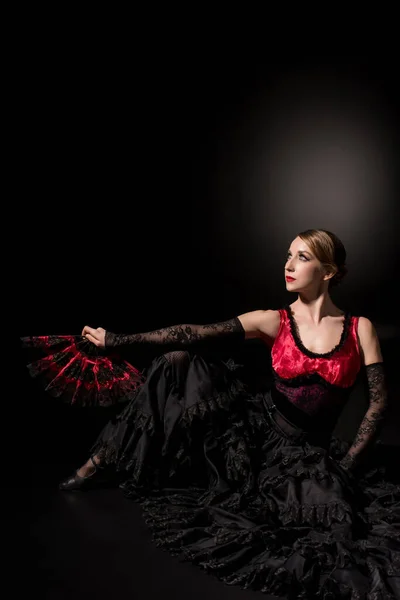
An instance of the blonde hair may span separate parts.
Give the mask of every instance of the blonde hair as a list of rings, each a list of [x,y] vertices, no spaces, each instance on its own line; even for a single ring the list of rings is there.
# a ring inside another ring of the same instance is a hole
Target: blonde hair
[[[347,273],[348,269],[346,263],[346,251],[344,246],[340,239],[333,233],[324,229],[309,229],[298,234],[298,237],[308,245],[315,256],[323,265],[329,273],[334,272],[336,273],[329,281],[328,289],[339,285]]]

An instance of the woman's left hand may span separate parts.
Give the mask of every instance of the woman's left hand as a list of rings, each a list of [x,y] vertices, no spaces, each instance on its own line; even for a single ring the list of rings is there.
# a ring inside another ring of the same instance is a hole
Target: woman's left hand
[[[98,347],[105,348],[105,338],[106,330],[100,327],[95,329],[88,326],[85,326],[82,331],[82,336],[86,337],[90,341]]]

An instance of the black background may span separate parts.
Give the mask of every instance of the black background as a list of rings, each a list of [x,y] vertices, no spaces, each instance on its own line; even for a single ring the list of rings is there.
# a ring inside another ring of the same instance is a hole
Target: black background
[[[85,324],[126,332],[140,332],[178,323],[210,323],[259,308],[277,308],[296,299],[284,289],[282,253],[271,249],[269,264],[280,275],[258,282],[249,276],[248,254],[242,252],[239,267],[226,269],[224,229],[216,218],[221,201],[229,207],[229,198],[218,195],[221,137],[249,113],[261,90],[267,95],[278,79],[295,72],[330,73],[332,81],[355,81],[376,93],[398,157],[399,92],[396,36],[390,30],[395,16],[375,10],[366,24],[367,9],[352,16],[337,5],[323,12],[285,7],[283,16],[268,6],[268,12],[245,15],[242,7],[226,9],[221,16],[204,8],[128,7],[128,11],[99,7],[19,8],[15,20],[4,25],[9,35],[3,55],[11,76],[4,89],[11,103],[2,116],[11,134],[6,147],[6,179],[11,183],[3,220],[4,270],[11,273],[2,296],[11,304],[4,313],[4,330],[12,329],[11,353],[5,343],[2,437],[2,500],[10,506],[2,514],[11,539],[6,552],[12,569],[6,571],[14,590],[25,585],[53,597],[56,585],[62,598],[94,593],[103,598],[130,590],[138,597],[182,592],[204,597],[204,593],[239,597],[242,590],[223,587],[161,555],[148,541],[148,533],[134,508],[102,495],[76,498],[55,493],[58,481],[87,459],[88,449],[113,411],[73,408],[49,397],[29,376],[25,367],[29,354],[20,348],[19,336],[80,332]],[[360,287],[348,295],[345,282],[336,300],[339,307],[371,318],[378,326],[392,399],[392,415],[382,436],[389,446],[398,445],[399,418],[397,277],[400,272],[398,243],[394,243],[383,264],[357,263]],[[367,406],[364,391],[359,386],[344,413],[337,433],[351,440]],[[237,227],[239,248],[247,247],[240,230],[241,214],[234,202],[228,214],[231,231]],[[399,219],[396,197],[385,221],[385,231],[392,231]],[[260,347],[248,361],[268,362],[268,355]],[[371,244],[377,248],[380,235],[372,230]],[[397,157],[391,171],[398,173]],[[266,236],[275,228],[272,222]]]
[[[109,28],[95,19],[83,22],[70,16],[31,30],[21,45],[15,87],[15,134],[12,141],[17,155],[16,199],[15,204],[18,232],[17,259],[11,275],[17,310],[14,340],[18,356],[17,393],[12,386],[12,413],[18,414],[22,441],[18,449],[30,464],[72,464],[83,457],[107,416],[105,411],[79,411],[48,397],[27,375],[24,365],[28,356],[18,348],[18,336],[54,333],[79,333],[85,324],[117,331],[138,332],[178,323],[203,323],[219,321],[257,308],[275,308],[295,298],[285,290],[283,279],[256,285],[246,277],[246,258],[235,276],[225,272],[222,257],[224,228],[215,229],[218,150],[221,135],[252,110],[252,102],[285,74],[310,70],[364,83],[378,92],[397,143],[398,99],[395,58],[389,47],[372,45],[371,39],[355,40],[347,50],[335,35],[324,45],[311,39],[307,44],[287,34],[272,40],[269,35],[249,36],[227,27],[204,34],[202,28],[163,27],[159,21],[151,33],[137,24],[133,33],[125,22]],[[381,342],[391,387],[397,395],[395,347],[399,322],[392,274],[398,273],[399,249],[397,244],[386,265],[385,293],[347,297],[345,290],[338,305],[372,318],[390,332]],[[374,289],[374,280],[382,272],[364,269],[368,289]],[[277,265],[283,258],[271,252],[270,265]],[[353,417],[353,429],[363,404],[361,399]],[[396,222],[395,204],[389,218]],[[396,436],[391,423],[391,444]]]

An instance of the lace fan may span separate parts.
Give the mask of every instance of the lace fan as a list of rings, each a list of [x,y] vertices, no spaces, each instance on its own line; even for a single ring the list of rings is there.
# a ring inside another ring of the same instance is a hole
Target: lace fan
[[[27,365],[30,375],[39,380],[45,385],[45,391],[69,403],[84,406],[99,406],[104,407],[126,401],[129,397],[145,380],[144,376],[131,364],[114,354],[108,354],[81,335],[50,335],[20,337],[23,348],[34,348],[39,350],[43,356]]]

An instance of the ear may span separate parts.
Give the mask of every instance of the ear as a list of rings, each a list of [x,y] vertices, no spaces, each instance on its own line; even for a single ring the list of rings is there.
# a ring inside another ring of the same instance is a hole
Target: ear
[[[326,267],[325,269],[326,273],[324,276],[323,280],[326,281],[327,281],[334,277],[338,271],[338,268],[336,267]],[[334,270],[331,270],[332,269]]]

